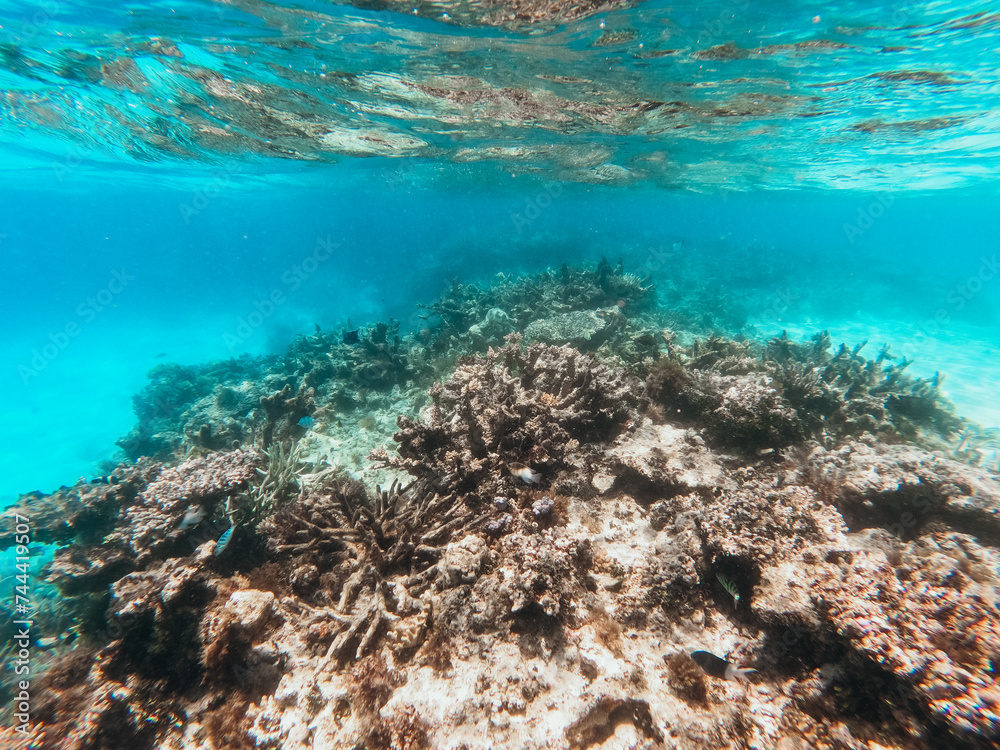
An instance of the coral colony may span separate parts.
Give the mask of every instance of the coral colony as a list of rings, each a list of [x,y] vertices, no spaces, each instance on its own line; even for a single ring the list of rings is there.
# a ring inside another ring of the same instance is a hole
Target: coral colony
[[[18,518],[30,517],[35,541],[58,546],[35,591],[31,724],[8,724],[1,745],[53,748],[658,748],[990,748],[1000,743],[1000,484],[982,449],[992,437],[954,413],[934,379],[918,379],[886,348],[836,345],[824,332],[807,341],[723,339],[661,302],[650,282],[603,261],[596,269],[561,269],[481,287],[457,284],[423,310],[425,326],[407,333],[394,321],[297,337],[283,356],[235,359],[194,367],[160,364],[135,400],[136,427],[119,442],[126,458],[103,475],[48,494],[30,493],[2,517],[3,546],[18,546]],[[17,675],[4,674],[5,706],[16,705]]]

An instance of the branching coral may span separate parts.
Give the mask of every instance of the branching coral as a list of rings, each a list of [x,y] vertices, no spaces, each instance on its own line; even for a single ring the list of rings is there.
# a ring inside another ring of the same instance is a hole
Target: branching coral
[[[404,631],[421,626],[425,606],[419,599],[437,579],[437,564],[448,542],[480,523],[482,515],[452,495],[440,495],[424,480],[401,487],[396,482],[387,490],[378,489],[371,498],[355,483],[346,482],[327,490],[315,490],[266,522],[262,528],[274,553],[298,555],[299,566],[319,553],[327,563],[340,560],[343,580],[334,609],[326,611],[340,626],[327,652],[327,658],[341,659],[352,647],[357,658],[367,652],[380,632],[391,631],[390,637],[399,642],[412,641],[418,634]]]
[[[432,477],[438,485],[485,501],[505,489],[512,480],[505,471],[514,463],[550,468],[559,467],[567,452],[580,444],[610,440],[643,405],[641,385],[631,377],[573,349],[536,344],[522,350],[519,335],[509,335],[507,345],[461,364],[449,380],[432,388],[433,403],[424,422],[416,422],[401,416],[395,440],[399,443],[399,459],[390,460],[387,456],[375,456],[420,477]]]
[[[713,337],[686,348],[674,346],[669,357],[656,362],[650,369],[646,382],[652,399],[683,418],[703,424],[720,443],[748,447],[781,447],[808,437],[833,438],[866,433],[911,439],[939,435],[947,437],[962,424],[940,392],[938,376],[928,380],[910,377],[905,371],[912,361],[893,362],[885,346],[873,361],[859,355],[863,344],[850,349],[843,345],[832,353],[830,335],[824,331],[805,343],[796,343],[783,334],[762,346]]]
[[[299,459],[299,443],[291,443],[287,444],[278,442],[271,445],[268,450],[268,462],[266,471],[259,468],[256,470],[261,476],[259,483],[253,485],[247,496],[249,503],[248,511],[250,520],[255,523],[260,522],[269,515],[281,504],[291,498],[293,494],[299,491],[300,473],[302,469]]]

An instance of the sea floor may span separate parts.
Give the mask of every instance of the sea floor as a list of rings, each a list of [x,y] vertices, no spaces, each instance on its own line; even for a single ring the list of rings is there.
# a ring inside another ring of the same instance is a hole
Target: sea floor
[[[1000,47],[1000,14],[986,3],[542,2],[245,1],[0,3],[0,226],[0,581],[0,750],[1000,750],[1000,300],[997,73],[982,51]]]
[[[140,420],[123,443],[131,458],[111,471],[55,492],[25,495],[18,505],[36,542],[58,546],[42,572],[36,547],[31,736],[39,742],[210,750],[223,746],[344,749],[358,747],[599,749],[821,747],[987,750],[1000,736],[998,657],[1000,650],[1000,484],[997,472],[955,444],[964,429],[934,386],[882,350],[874,334],[898,330],[872,321],[813,337],[775,339],[765,346],[739,338],[695,337],[678,326],[686,317],[662,310],[643,280],[606,264],[445,293],[433,306],[439,323],[402,341],[388,324],[314,331],[275,356],[161,370],[136,399]],[[839,350],[838,334],[868,336],[873,350]],[[14,547],[15,516],[0,513],[0,547]],[[937,356],[970,346],[957,336]]]

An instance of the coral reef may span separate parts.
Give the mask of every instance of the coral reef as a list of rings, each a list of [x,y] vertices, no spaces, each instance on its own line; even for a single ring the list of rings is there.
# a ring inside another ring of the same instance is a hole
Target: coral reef
[[[613,267],[603,259],[595,269],[574,269],[564,266],[557,272],[548,272],[521,278],[499,277],[486,287],[456,283],[436,302],[426,307],[428,346],[434,354],[448,361],[453,357],[484,351],[490,346],[499,347],[509,333],[523,333],[526,339],[557,345],[571,345],[591,351],[604,345],[607,355],[616,356],[624,362],[637,363],[645,356],[656,356],[655,337],[656,323],[650,315],[656,308],[656,287],[648,281],[625,271],[621,262]]]
[[[629,376],[571,348],[534,344],[522,350],[519,334],[511,334],[506,345],[459,365],[450,379],[433,387],[425,421],[399,418],[398,459],[381,452],[372,457],[417,476],[431,477],[435,483],[486,504],[491,497],[512,493],[520,481],[507,471],[514,464],[530,466],[549,476],[576,469],[571,455],[587,444],[607,442],[635,418],[643,403],[640,384]]]
[[[25,494],[15,508],[36,520],[36,540],[61,545],[44,568],[48,589],[37,615],[34,742],[41,747],[223,748],[648,748],[845,747],[986,750],[1000,742],[1000,479],[973,459],[974,427],[953,415],[934,381],[914,379],[884,350],[870,361],[820,335],[811,342],[692,339],[657,329],[649,285],[604,262],[596,271],[565,270],[482,289],[457,285],[432,308],[436,329],[405,340],[392,323],[296,338],[285,357],[237,361],[215,369],[163,367],[137,404],[140,426],[124,447],[153,453],[51,494]],[[392,478],[380,485],[322,451],[351,430],[371,450],[371,470]],[[0,545],[14,545],[12,513],[0,515]],[[386,435],[392,408],[398,421],[392,450]],[[705,651],[727,669],[704,670]]]
[[[964,425],[940,391],[939,377],[928,380],[910,377],[904,370],[912,363],[904,359],[893,363],[886,346],[873,361],[861,357],[862,344],[849,351],[843,344],[831,354],[831,339],[826,332],[816,335],[809,345],[794,343],[784,333],[763,345],[714,337],[701,341],[696,339],[690,347],[679,346],[671,335],[668,355],[651,365],[646,381],[649,397],[661,407],[705,428],[708,435],[719,446],[755,449],[782,448],[811,437],[828,441],[869,432],[884,439],[914,441],[938,448]]]

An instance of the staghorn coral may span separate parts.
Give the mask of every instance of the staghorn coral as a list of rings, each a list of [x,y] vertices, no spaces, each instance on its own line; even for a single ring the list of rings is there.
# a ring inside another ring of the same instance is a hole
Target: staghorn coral
[[[261,530],[270,536],[269,544],[274,553],[297,554],[300,567],[306,554],[322,553],[320,560],[338,560],[343,574],[335,607],[327,612],[338,624],[325,658],[340,660],[352,649],[356,659],[367,653],[378,635],[388,630],[390,638],[408,644],[421,634],[406,631],[418,626],[427,605],[420,600],[440,574],[438,563],[447,550],[447,542],[479,523],[481,515],[451,494],[441,496],[425,481],[416,481],[402,487],[395,483],[385,492],[378,487],[371,498],[356,484],[345,483],[330,490],[313,491],[265,523]]]
[[[850,350],[843,344],[833,353],[828,332],[821,332],[808,343],[796,343],[783,334],[762,345],[711,337],[685,348],[673,344],[669,356],[651,365],[645,382],[651,399],[679,418],[706,427],[706,432],[718,445],[775,448],[801,442],[808,437],[829,441],[870,432],[879,436],[936,444],[958,430],[963,423],[939,391],[940,378],[924,379],[911,377],[905,370],[912,362],[905,359],[894,363],[887,346],[871,361],[859,355],[864,343]]]
[[[450,379],[431,389],[432,403],[425,421],[416,422],[405,417],[399,418],[398,459],[377,458],[456,492],[470,494],[482,502],[515,486],[505,470],[513,462],[551,470],[561,468],[570,452],[581,444],[609,441],[643,405],[640,387],[631,377],[570,348],[534,344],[522,350],[519,335],[511,335],[506,345],[460,365]]]
[[[299,443],[285,445],[279,442],[271,445],[267,452],[267,470],[256,468],[261,477],[252,487],[246,498],[248,505],[248,520],[255,524],[260,522],[300,490],[300,476],[302,469],[299,459]]]

